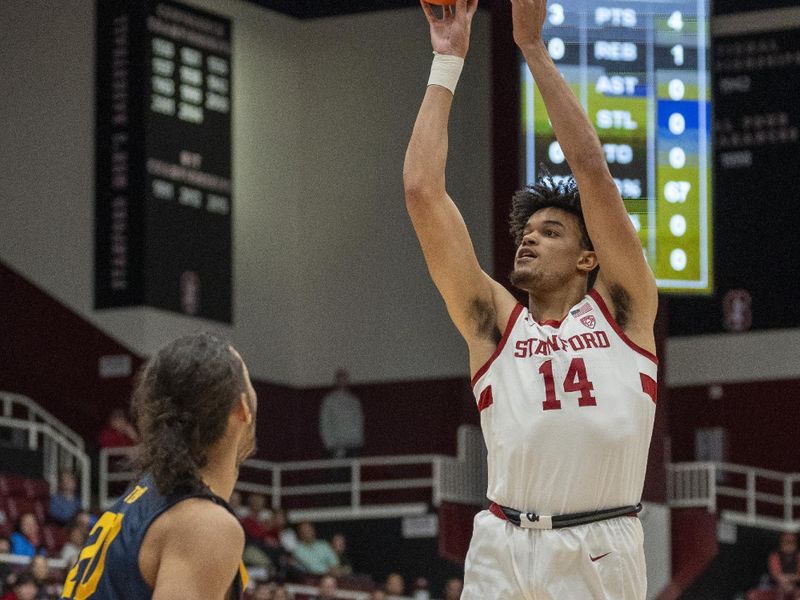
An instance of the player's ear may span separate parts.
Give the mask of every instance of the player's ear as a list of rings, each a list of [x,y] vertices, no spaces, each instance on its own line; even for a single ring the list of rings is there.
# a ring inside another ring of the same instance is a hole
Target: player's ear
[[[242,392],[239,397],[239,400],[235,409],[234,412],[239,420],[249,425],[252,421],[253,417],[253,412],[249,396],[248,396],[247,392]]]
[[[577,268],[582,271],[588,273],[594,270],[598,265],[597,257],[595,252],[591,250],[582,250],[577,263]]]

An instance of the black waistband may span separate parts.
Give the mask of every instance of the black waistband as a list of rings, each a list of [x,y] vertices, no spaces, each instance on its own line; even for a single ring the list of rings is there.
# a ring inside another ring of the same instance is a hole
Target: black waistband
[[[630,516],[635,517],[642,509],[642,503],[632,506],[625,506],[595,511],[566,514],[549,517],[552,523],[552,529],[576,526],[624,516]],[[518,526],[522,526],[523,515],[527,522],[533,523],[540,520],[540,516],[533,513],[524,513],[518,510],[492,503],[489,510],[497,516],[505,519]]]

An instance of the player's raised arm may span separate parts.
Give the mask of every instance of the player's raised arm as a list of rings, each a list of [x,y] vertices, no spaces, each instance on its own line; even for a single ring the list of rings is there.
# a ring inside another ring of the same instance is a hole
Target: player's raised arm
[[[477,0],[457,0],[455,7],[435,8],[426,2],[420,2],[430,25],[431,40],[435,54],[430,81],[416,121],[406,154],[403,175],[407,209],[420,242],[430,274],[444,299],[451,318],[469,345],[479,340],[492,340],[499,317],[493,298],[493,288],[500,288],[481,269],[463,219],[445,188],[445,170],[448,148],[448,124],[455,86],[468,49],[471,22],[477,7]],[[435,14],[441,9],[442,15]]]
[[[624,327],[636,336],[636,330],[642,330],[644,338],[652,338],[652,328],[658,301],[655,280],[642,252],[641,244],[628,216],[616,185],[609,171],[599,139],[585,112],[553,62],[541,37],[542,29],[547,13],[547,0],[512,0],[514,40],[521,50],[542,96],[556,136],[578,185],[585,221],[597,255],[600,268],[597,289],[619,314],[623,314],[628,324]],[[641,339],[648,347],[653,344],[646,339]]]

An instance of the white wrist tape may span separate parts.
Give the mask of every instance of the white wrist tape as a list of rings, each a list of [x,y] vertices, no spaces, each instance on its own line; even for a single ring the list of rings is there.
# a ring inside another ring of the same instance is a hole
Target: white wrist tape
[[[435,53],[428,82],[428,86],[433,85],[437,85],[445,88],[454,94],[464,63],[464,58],[458,56]]]

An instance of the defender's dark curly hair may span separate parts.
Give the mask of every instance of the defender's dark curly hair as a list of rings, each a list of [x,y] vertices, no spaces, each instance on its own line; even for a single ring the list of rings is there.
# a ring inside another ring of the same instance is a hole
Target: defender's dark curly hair
[[[570,176],[557,181],[546,169],[542,168],[543,174],[535,183],[515,193],[512,200],[512,207],[509,218],[510,232],[517,246],[522,242],[524,228],[531,216],[540,209],[551,207],[555,207],[575,215],[578,219],[581,235],[581,243],[584,249],[593,251],[593,246],[586,227],[582,212],[579,192],[574,178]]]
[[[141,473],[151,473],[159,492],[164,495],[196,492],[203,488],[198,470],[207,465],[207,450],[223,436],[229,415],[240,395],[246,388],[242,361],[234,354],[230,343],[222,337],[209,333],[200,333],[182,337],[161,348],[140,371],[133,395],[132,410],[142,439],[136,461]]]

